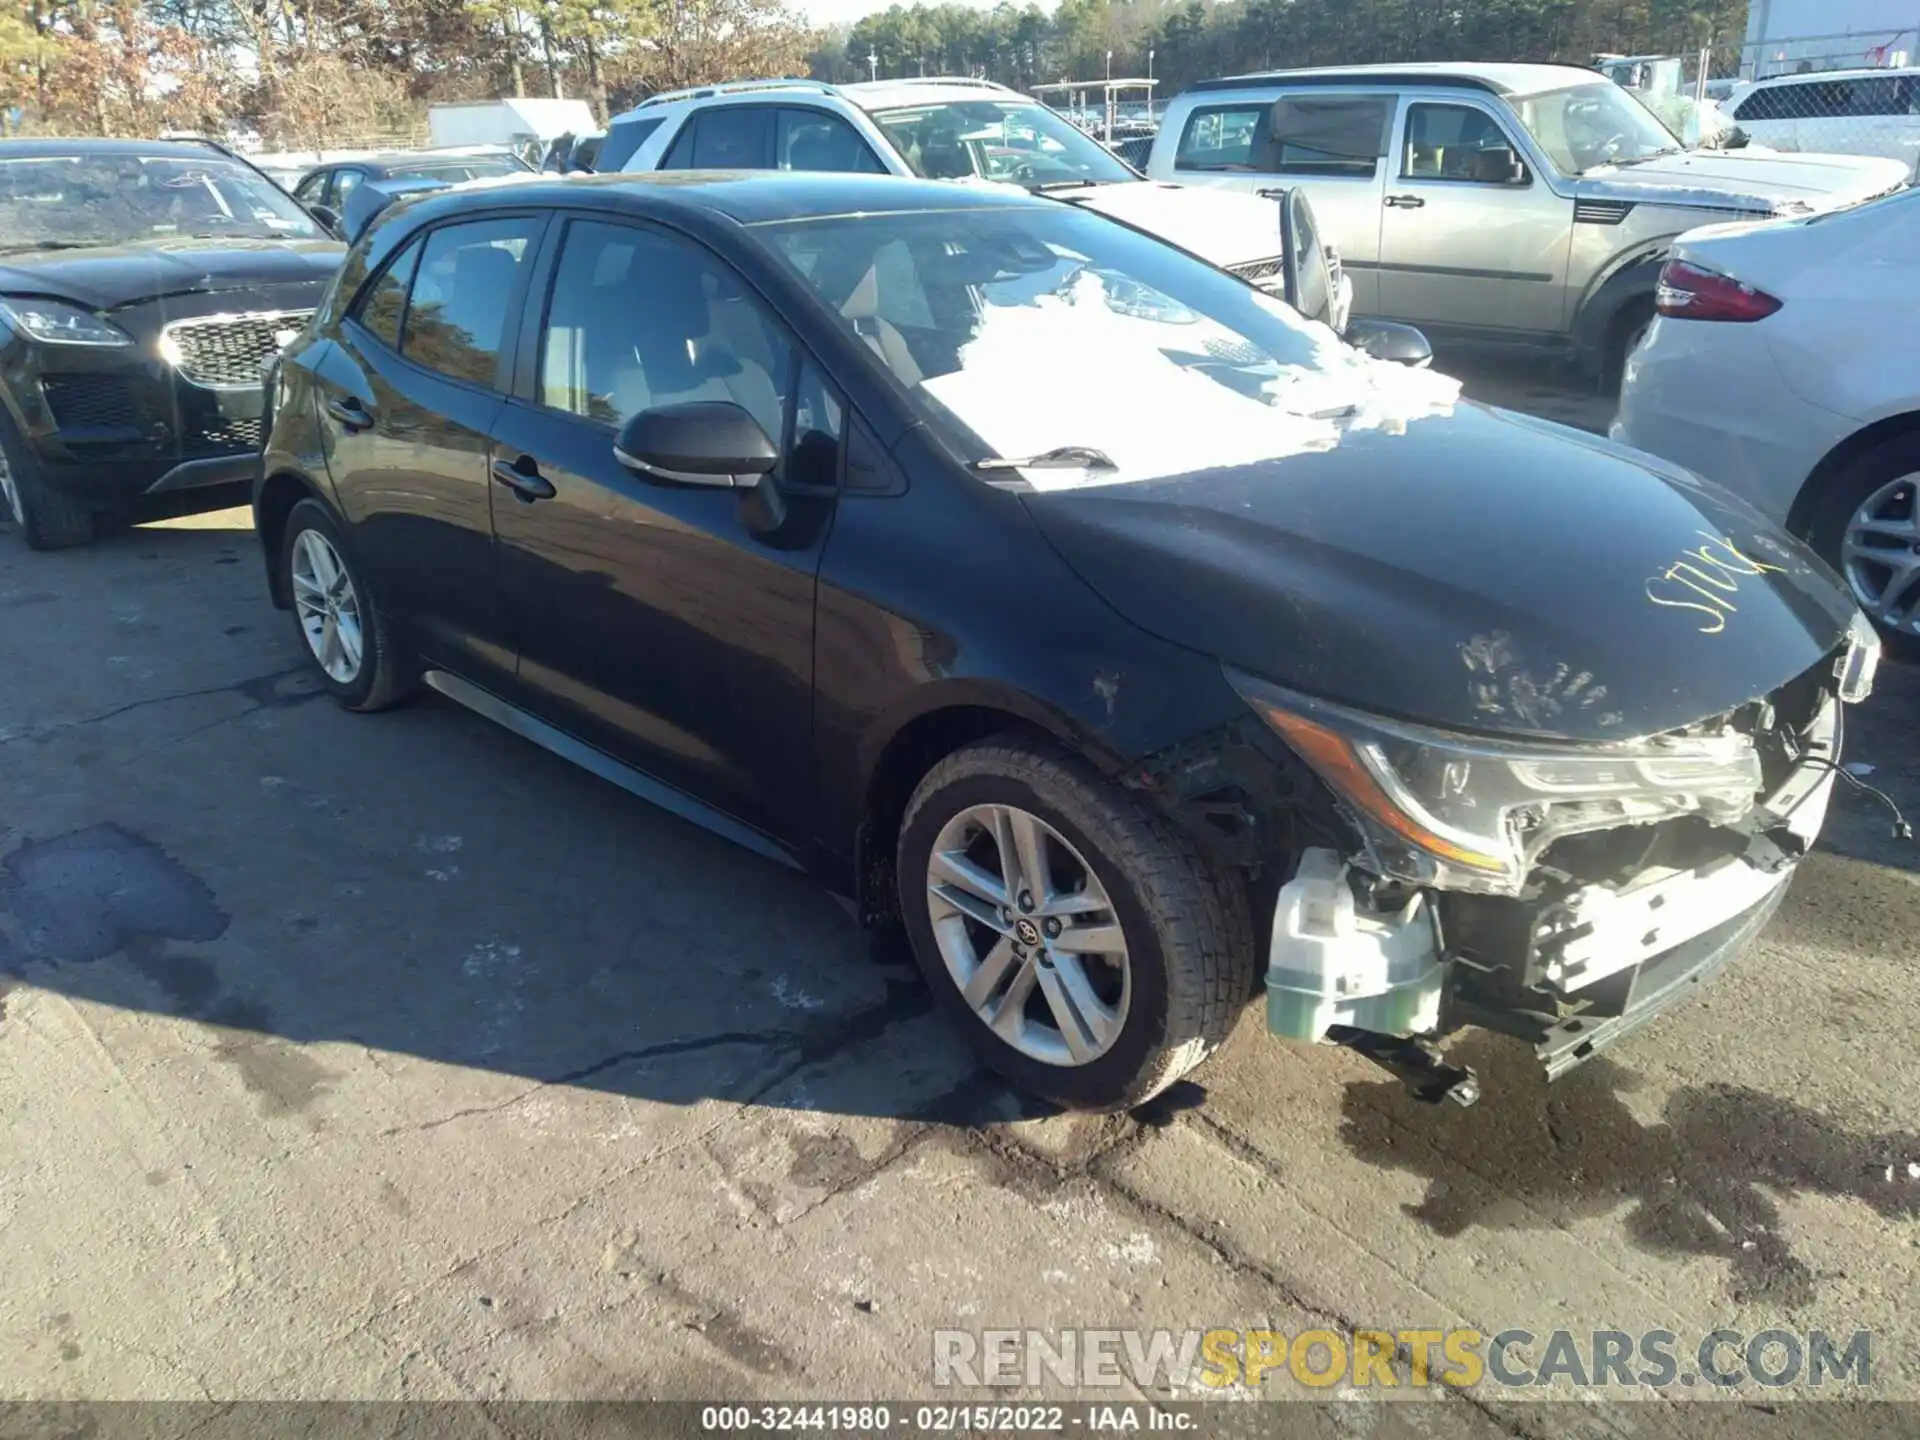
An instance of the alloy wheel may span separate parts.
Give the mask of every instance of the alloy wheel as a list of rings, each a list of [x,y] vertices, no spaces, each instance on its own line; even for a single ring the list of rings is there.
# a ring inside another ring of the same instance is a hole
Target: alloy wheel
[[[315,529],[302,530],[292,548],[291,580],[296,611],[309,649],[325,673],[338,684],[351,685],[359,675],[364,653],[364,634],[359,600],[346,566],[328,539]]]
[[[4,454],[0,454],[0,498],[4,499],[6,511],[15,526],[24,527],[24,515],[16,481],[8,461]]]
[[[960,811],[940,830],[928,862],[927,889],[933,933],[949,975],[976,1016],[1014,1049],[1041,1062],[1063,1066],[1084,1066],[1108,1052],[1124,1028],[1132,991],[1127,939],[1110,898],[1084,857],[1061,833],[1039,817],[1012,805],[984,804]]]
[[[1842,539],[1841,568],[1857,601],[1875,621],[1890,631],[1912,634],[1920,633],[1920,473],[1907,473],[1879,487],[1855,512]]]

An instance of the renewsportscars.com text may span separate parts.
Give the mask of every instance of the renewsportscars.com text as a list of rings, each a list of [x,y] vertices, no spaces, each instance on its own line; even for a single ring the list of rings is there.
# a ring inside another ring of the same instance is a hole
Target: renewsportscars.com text
[[[1766,1330],[1750,1335],[1727,1328],[1688,1338],[1668,1330],[1628,1331],[1381,1329],[1280,1331],[1216,1329],[1202,1330],[940,1330],[932,1338],[932,1376],[935,1387],[976,1386],[1170,1389],[1177,1393],[1204,1393],[1289,1383],[1311,1389],[1494,1385],[1517,1390],[1559,1386],[1618,1388],[1867,1387],[1872,1383],[1872,1336],[1864,1330],[1838,1337],[1819,1331]]]

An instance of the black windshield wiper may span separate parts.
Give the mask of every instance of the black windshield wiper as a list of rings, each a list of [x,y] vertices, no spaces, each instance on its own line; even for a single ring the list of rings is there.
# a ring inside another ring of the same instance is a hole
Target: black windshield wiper
[[[17,253],[33,251],[59,251],[92,248],[100,248],[117,242],[103,241],[92,241],[88,242],[56,240],[46,240],[0,244],[0,253]]]
[[[1043,194],[1063,190],[1095,187],[1105,182],[1087,178],[1073,179],[1040,183],[1030,187],[1034,192]]]
[[[996,457],[974,461],[970,468],[977,472],[998,472],[1025,469],[1065,469],[1118,470],[1118,465],[1100,450],[1083,446],[1063,446],[1023,458]]]

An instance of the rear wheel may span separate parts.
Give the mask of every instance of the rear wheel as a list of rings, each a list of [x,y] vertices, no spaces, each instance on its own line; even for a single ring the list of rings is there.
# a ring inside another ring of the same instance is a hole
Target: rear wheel
[[[29,547],[43,552],[89,544],[95,533],[94,516],[89,506],[51,486],[37,460],[20,441],[10,422],[0,417],[0,508],[19,530]]]
[[[406,696],[410,677],[340,533],[323,505],[311,499],[298,503],[289,514],[282,542],[282,575],[301,639],[325,686],[344,707],[357,711],[372,711],[390,706]]]
[[[1806,536],[1816,550],[1845,580],[1853,596],[1891,645],[1910,657],[1920,653],[1920,434],[1907,434],[1882,443],[1829,476],[1810,513]]]
[[[1225,1038],[1250,993],[1253,959],[1238,889],[1217,884],[1188,837],[1075,759],[1026,742],[1002,740],[971,745],[940,762],[918,785],[898,839],[899,896],[915,955],[927,978],[989,1065],[1023,1088],[1075,1109],[1114,1110],[1138,1105],[1182,1077]]]

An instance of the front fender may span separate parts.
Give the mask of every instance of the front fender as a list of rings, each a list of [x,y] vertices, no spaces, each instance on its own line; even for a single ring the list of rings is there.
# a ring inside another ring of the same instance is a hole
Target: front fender
[[[1661,269],[1679,231],[1650,240],[1638,242],[1610,261],[1589,283],[1575,313],[1571,335],[1577,366],[1588,376],[1597,374],[1604,361],[1614,320],[1629,303],[1653,296]]]

